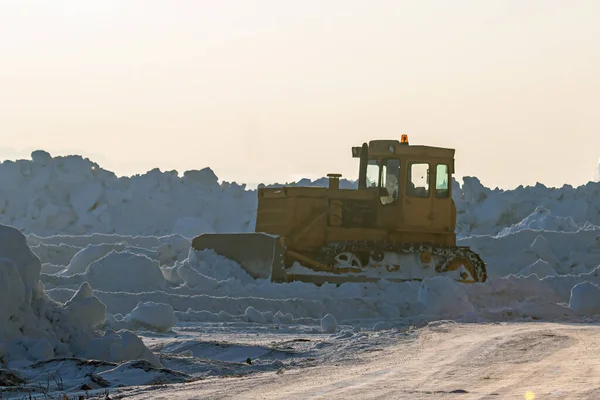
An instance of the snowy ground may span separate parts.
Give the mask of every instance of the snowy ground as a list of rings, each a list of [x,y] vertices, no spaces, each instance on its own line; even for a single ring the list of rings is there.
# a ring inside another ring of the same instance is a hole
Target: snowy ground
[[[368,339],[372,342],[367,351],[356,352],[352,359],[318,363],[310,368],[287,370],[277,373],[268,372],[234,379],[211,379],[152,390],[141,388],[121,392],[127,399],[197,399],[201,398],[240,399],[299,399],[316,398],[339,399],[541,399],[596,399],[600,394],[600,386],[597,379],[600,368],[597,353],[600,349],[600,328],[596,325],[582,325],[551,323],[512,323],[460,324],[442,321],[415,331],[399,332]],[[334,342],[338,339],[330,339],[327,343]]]
[[[190,237],[201,232],[252,231],[256,193],[236,184],[219,183],[211,170],[189,171],[182,177],[157,171],[131,178],[121,178],[80,157],[53,158],[40,151],[32,159],[0,164],[0,197],[0,223],[17,229],[0,226],[0,381],[1,398],[57,398],[63,392],[71,396],[125,398],[338,398],[354,395],[359,398],[522,398],[529,389],[541,398],[580,398],[594,398],[593,374],[599,371],[592,356],[599,332],[594,324],[600,320],[600,207],[599,184],[592,183],[580,188],[549,189],[539,186],[503,192],[486,189],[475,179],[466,179],[462,186],[455,185],[460,243],[472,247],[487,262],[489,279],[485,284],[464,285],[440,278],[410,283],[349,284],[316,286],[302,283],[279,284],[251,279],[238,265],[213,253],[190,250]],[[440,319],[454,322],[439,327]],[[565,353],[576,355],[566,362]]]

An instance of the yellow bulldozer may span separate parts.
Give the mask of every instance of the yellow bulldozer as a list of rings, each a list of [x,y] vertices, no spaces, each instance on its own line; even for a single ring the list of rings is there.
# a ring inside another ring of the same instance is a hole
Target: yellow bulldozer
[[[254,233],[227,233],[201,234],[193,239],[192,246],[195,250],[210,250],[239,263],[254,279],[269,279],[274,282],[302,281],[317,284],[354,282],[399,281],[420,280],[442,274],[463,283],[485,282],[487,276],[485,264],[478,255],[466,247],[457,247],[455,231],[456,210],[452,195],[452,175],[454,171],[454,149],[409,144],[408,135],[402,135],[400,140],[374,140],[352,148],[352,156],[359,159],[358,188],[340,189],[340,174],[328,174],[328,187],[309,187],[289,186],[258,189],[258,208]]]

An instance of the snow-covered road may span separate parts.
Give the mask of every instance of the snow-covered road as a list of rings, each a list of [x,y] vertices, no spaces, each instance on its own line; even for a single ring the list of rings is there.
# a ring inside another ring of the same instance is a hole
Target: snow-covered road
[[[401,399],[431,399],[435,398],[486,399],[594,399],[600,398],[600,356],[600,326],[548,323],[457,324],[449,322],[436,324],[422,329],[417,340],[401,340],[388,346],[361,354],[360,361],[321,365],[277,374],[273,372],[239,378],[213,378],[188,384],[177,385],[161,390],[130,392],[124,396],[128,399],[207,399],[213,398],[264,399]]]

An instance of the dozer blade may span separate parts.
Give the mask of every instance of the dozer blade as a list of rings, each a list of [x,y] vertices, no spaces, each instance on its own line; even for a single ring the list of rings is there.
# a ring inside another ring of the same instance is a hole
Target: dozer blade
[[[227,234],[202,234],[196,237],[192,241],[192,248],[198,251],[207,250],[213,250],[218,254],[239,263],[244,270],[255,279],[270,279],[274,281],[285,280],[284,261],[283,249],[279,236],[262,233],[229,233]]]

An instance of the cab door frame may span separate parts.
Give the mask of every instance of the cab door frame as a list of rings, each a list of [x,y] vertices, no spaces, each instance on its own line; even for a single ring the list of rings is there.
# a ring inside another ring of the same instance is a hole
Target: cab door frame
[[[406,159],[404,163],[406,172],[402,174],[405,180],[402,202],[404,224],[404,228],[419,230],[431,230],[433,227],[433,198],[434,190],[432,190],[432,171],[431,160],[424,160],[410,157]],[[427,172],[426,181],[428,194],[426,196],[417,196],[411,187],[412,183],[412,175],[411,173],[413,164],[422,164],[427,166]]]
[[[449,232],[454,232],[453,219],[454,210],[452,188],[452,178],[454,170],[454,161],[446,159],[436,159],[432,161],[434,174],[433,179],[432,203],[433,219],[433,228],[438,231]],[[445,177],[447,180],[447,193],[442,197],[438,196],[437,190],[438,168],[441,165],[445,165],[447,169]]]
[[[398,157],[387,157],[378,160],[379,168],[379,177],[377,187],[379,191],[383,184],[383,180],[384,166],[387,164],[388,160],[393,160],[397,161],[399,165],[398,188],[397,198],[392,202],[385,204],[382,203],[380,194],[377,197],[377,224],[378,228],[393,232],[403,225],[402,199],[403,201],[404,175],[403,171],[404,165],[404,161]]]

